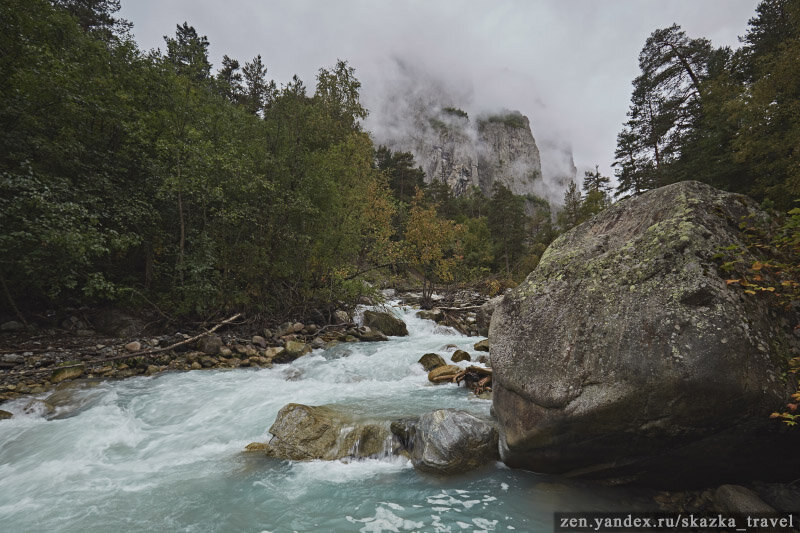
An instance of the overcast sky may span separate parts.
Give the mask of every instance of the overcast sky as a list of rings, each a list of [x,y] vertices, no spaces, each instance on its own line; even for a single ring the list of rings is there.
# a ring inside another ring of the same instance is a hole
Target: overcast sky
[[[390,0],[122,0],[121,16],[134,23],[133,32],[142,49],[164,48],[163,35],[174,35],[176,24],[187,21],[210,40],[210,56],[216,70],[224,53],[243,62],[260,53],[272,79],[284,84],[296,73],[312,88],[318,68],[333,66],[338,58],[350,61],[363,85],[363,98],[369,108],[377,111],[395,57],[460,90],[461,106],[472,112],[505,108],[519,110],[530,118],[536,140],[554,139],[571,144],[579,173],[597,163],[610,176],[616,139],[629,104],[631,81],[638,73],[637,55],[651,31],[677,23],[692,37],[708,37],[714,46],[739,46],[737,37],[745,33],[748,19],[752,17],[758,0],[546,0],[502,1],[450,0]]]

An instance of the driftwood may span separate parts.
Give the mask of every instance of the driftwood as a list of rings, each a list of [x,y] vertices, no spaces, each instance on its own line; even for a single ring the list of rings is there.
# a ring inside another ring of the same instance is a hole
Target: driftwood
[[[145,357],[172,350],[176,348],[196,341],[213,333],[221,327],[232,322],[241,316],[241,313],[237,313],[208,330],[204,332],[184,340],[165,347],[138,351],[106,358],[82,362],[70,365],[58,366],[44,369],[26,370],[14,373],[19,375],[48,372],[69,368],[80,367],[87,364],[92,365],[119,360],[140,357]]]
[[[453,377],[452,381],[460,385],[463,380],[466,387],[474,390],[475,394],[479,394],[485,391],[491,391],[492,375],[492,370],[486,368],[474,366],[470,366]]]

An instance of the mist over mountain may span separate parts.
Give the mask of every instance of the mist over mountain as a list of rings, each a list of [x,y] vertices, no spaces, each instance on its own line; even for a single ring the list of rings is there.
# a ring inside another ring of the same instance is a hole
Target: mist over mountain
[[[458,77],[395,57],[382,65],[379,77],[376,72],[368,76],[362,96],[371,112],[364,125],[376,142],[400,151],[410,151],[426,173],[426,181],[440,180],[448,184],[456,195],[462,194],[471,186],[478,186],[484,194],[491,195],[494,182],[499,181],[516,194],[540,196],[555,204],[562,204],[564,191],[569,181],[577,177],[569,141],[548,136],[548,132],[532,132],[536,127],[535,118],[507,108],[506,102],[478,102],[475,97],[471,77]]]

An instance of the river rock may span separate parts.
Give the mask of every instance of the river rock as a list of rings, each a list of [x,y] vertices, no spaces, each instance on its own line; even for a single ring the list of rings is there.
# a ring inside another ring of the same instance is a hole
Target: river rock
[[[418,362],[422,365],[424,369],[428,372],[438,367],[445,366],[446,364],[445,360],[442,357],[435,353],[426,353],[420,358]]]
[[[79,377],[83,374],[85,368],[83,364],[73,366],[66,368],[60,368],[53,371],[50,378],[50,382],[54,384],[67,380]]]
[[[311,346],[303,342],[300,341],[288,340],[285,345],[284,350],[272,357],[272,362],[281,364],[288,363],[312,351]]]
[[[386,341],[389,339],[385,334],[378,330],[368,326],[364,326],[356,329],[356,335],[359,340],[366,342],[375,342]]]
[[[132,341],[124,345],[125,350],[129,352],[137,352],[141,350],[142,346],[140,342],[136,341]]]
[[[775,513],[776,510],[763,501],[755,492],[743,486],[726,484],[717,488],[713,496],[713,501],[717,511],[725,513]]]
[[[221,349],[223,346],[223,341],[219,336],[212,334],[204,337],[199,340],[197,345],[197,349],[208,355],[215,355],[219,354]]]
[[[416,424],[411,427],[406,424],[393,424],[391,428],[399,432],[398,436],[407,446],[411,446],[410,455],[412,463],[417,470],[435,474],[455,474],[471,470],[498,459],[498,432],[492,424],[466,412],[453,409],[440,409],[421,416]]]
[[[341,410],[328,406],[312,406],[290,403],[280,410],[274,423],[268,431],[273,435],[269,443],[255,443],[248,446],[249,450],[261,451],[272,457],[291,460],[334,460],[346,458],[364,458],[392,454],[395,449],[394,440],[388,428],[382,425],[356,422]]]
[[[256,335],[252,337],[251,341],[253,344],[258,346],[262,348],[266,348],[267,344],[266,340],[263,336]]]
[[[500,422],[500,454],[507,465],[545,473],[644,481],[666,487],[752,479],[777,481],[795,477],[800,468],[800,432],[784,432],[768,415],[788,399],[792,385],[781,377],[785,353],[793,346],[791,336],[780,330],[763,298],[747,295],[720,276],[716,255],[727,245],[746,249],[738,226],[745,216],[752,225],[765,218],[750,199],[696,182],[681,182],[623,200],[553,241],[535,270],[497,305],[490,328],[493,370],[493,408]],[[755,258],[744,256],[742,264],[751,265]]]
[[[441,309],[435,308],[430,310],[421,310],[416,313],[416,315],[418,318],[430,320],[437,322],[437,323],[443,319],[444,315]]]
[[[428,373],[428,380],[434,383],[449,382],[462,370],[460,367],[453,365],[443,365],[435,368]]]
[[[488,339],[484,339],[474,344],[473,348],[477,351],[481,351],[488,352],[490,351],[489,346],[489,341]]]
[[[263,355],[270,361],[272,361],[283,352],[285,351],[285,347],[270,347],[265,349]]]
[[[9,412],[4,410],[0,410],[0,420],[4,420],[9,419],[13,417],[13,414]]]
[[[471,357],[469,353],[463,350],[456,350],[453,354],[451,358],[451,362],[471,361]]]
[[[387,312],[380,312],[368,310],[364,312],[364,325],[378,330],[389,336],[405,336],[409,335],[406,325],[402,320]]]

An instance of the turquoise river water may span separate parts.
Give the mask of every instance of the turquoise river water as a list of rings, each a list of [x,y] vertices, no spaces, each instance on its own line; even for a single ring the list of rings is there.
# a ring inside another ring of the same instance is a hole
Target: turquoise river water
[[[241,453],[248,442],[269,440],[268,430],[280,408],[290,401],[312,405],[335,404],[370,417],[391,418],[414,415],[442,407],[455,407],[488,416],[491,404],[452,384],[432,386],[417,361],[425,352],[435,351],[449,359],[448,343],[469,351],[477,340],[415,317],[412,308],[394,309],[408,324],[410,335],[379,343],[352,343],[314,352],[288,365],[276,365],[273,369],[177,372],[101,384],[75,393],[78,409],[72,408],[54,420],[22,411],[30,397],[3,405],[16,416],[0,423],[0,530],[11,532],[115,532],[119,531],[256,532],[552,531],[553,511],[636,510],[647,504],[647,497],[629,491],[575,483],[507,468],[499,462],[473,474],[447,478],[418,474],[404,457],[349,462],[289,462]]]

